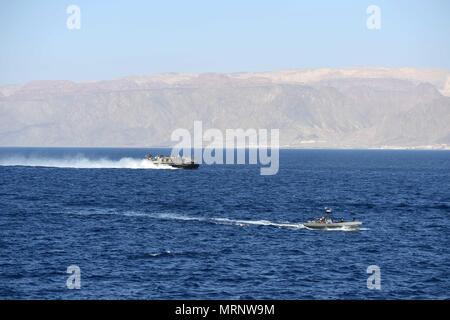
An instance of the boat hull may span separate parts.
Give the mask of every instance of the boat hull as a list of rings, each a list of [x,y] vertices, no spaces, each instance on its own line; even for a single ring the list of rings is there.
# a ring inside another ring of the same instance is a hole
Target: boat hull
[[[191,163],[187,164],[171,164],[169,165],[175,168],[186,169],[190,170],[197,169],[199,166],[199,164],[194,163]]]
[[[316,222],[310,222],[304,223],[304,226],[311,229],[342,229],[340,228],[347,229],[358,229],[362,224],[362,222],[358,221],[353,221],[349,222],[324,223]]]

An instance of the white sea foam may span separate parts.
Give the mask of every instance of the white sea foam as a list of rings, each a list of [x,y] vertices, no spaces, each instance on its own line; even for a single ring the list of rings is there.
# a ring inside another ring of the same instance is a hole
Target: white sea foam
[[[117,160],[113,160],[105,158],[99,159],[89,159],[84,157],[66,158],[50,158],[28,157],[15,157],[9,158],[0,159],[0,166],[20,166],[43,167],[66,168],[91,169],[173,169],[177,169],[166,165],[156,165],[144,159],[138,159],[126,157]]]
[[[241,226],[251,225],[262,226],[270,226],[282,228],[293,228],[295,229],[304,228],[304,225],[300,223],[282,223],[274,222],[266,220],[238,220],[226,218],[211,218],[210,220],[217,223],[222,224],[233,224]]]
[[[129,213],[124,214],[130,216],[146,216],[152,218],[168,220],[193,221],[197,221],[209,223],[220,224],[224,224],[241,226],[269,226],[281,228],[288,228],[297,229],[304,228],[303,224],[299,223],[279,222],[274,222],[266,220],[246,220],[225,218],[215,217],[197,217],[172,213],[160,213],[150,214],[135,212]]]

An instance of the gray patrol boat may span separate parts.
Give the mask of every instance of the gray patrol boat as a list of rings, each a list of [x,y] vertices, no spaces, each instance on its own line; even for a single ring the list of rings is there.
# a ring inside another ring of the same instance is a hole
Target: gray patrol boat
[[[344,219],[333,220],[331,217],[332,212],[332,208],[325,208],[325,215],[321,217],[307,222],[303,224],[306,227],[312,229],[324,230],[335,229],[350,229],[354,230],[359,229],[363,222],[357,220],[349,221],[344,221]]]
[[[180,157],[174,157],[159,155],[153,157],[150,153],[149,155],[146,156],[146,160],[151,161],[154,165],[158,166],[163,165],[170,166],[175,168],[186,169],[196,169],[200,166],[192,160],[188,158]]]

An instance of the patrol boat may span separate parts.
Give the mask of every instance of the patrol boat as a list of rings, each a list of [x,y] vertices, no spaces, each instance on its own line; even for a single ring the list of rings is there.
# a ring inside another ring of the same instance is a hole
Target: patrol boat
[[[174,157],[159,155],[153,157],[150,153],[149,155],[146,156],[146,160],[151,161],[154,165],[158,166],[163,165],[170,166],[175,168],[186,169],[196,169],[200,166],[192,160],[188,158],[180,157]]]
[[[354,220],[352,221],[344,221],[344,219],[339,219],[335,221],[331,218],[332,208],[325,208],[325,215],[321,217],[307,222],[303,224],[307,228],[320,230],[339,229],[344,229],[342,230],[349,229],[354,230],[359,229],[363,222]]]

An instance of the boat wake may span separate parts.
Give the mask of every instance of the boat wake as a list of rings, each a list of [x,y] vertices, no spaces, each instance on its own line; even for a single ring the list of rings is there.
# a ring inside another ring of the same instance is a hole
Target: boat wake
[[[299,223],[281,222],[274,222],[267,220],[248,220],[213,217],[197,217],[171,213],[161,213],[129,212],[116,212],[113,210],[105,210],[95,211],[88,210],[80,212],[69,212],[73,214],[89,216],[90,215],[121,215],[129,217],[145,217],[155,219],[168,220],[191,221],[227,225],[234,225],[242,227],[249,226],[267,226],[280,228],[299,229],[305,228],[303,224]]]
[[[303,224],[299,223],[288,223],[290,222],[283,223],[279,223],[266,220],[237,220],[225,218],[211,218],[211,222],[212,221],[219,224],[229,224],[241,226],[248,226],[252,225],[259,226],[270,226],[274,227],[283,228],[300,229],[305,228]]]
[[[243,227],[246,226],[268,226],[282,228],[286,228],[297,229],[304,228],[303,224],[299,223],[280,222],[280,223],[267,220],[246,220],[225,218],[213,217],[209,218],[205,217],[195,217],[183,215],[168,213],[160,214],[157,217],[161,219],[175,220],[196,221],[202,221],[216,224],[235,225]]]
[[[35,157],[31,158],[21,157],[16,157],[14,158],[0,159],[0,166],[16,166],[39,167],[65,168],[88,169],[173,169],[177,169],[167,165],[156,165],[144,159],[138,159],[126,157],[116,160],[104,158],[100,159],[91,159],[83,157],[67,158],[43,158]]]
[[[198,217],[172,213],[150,213],[133,211],[119,212],[112,209],[105,209],[103,210],[88,210],[69,212],[72,214],[82,215],[86,216],[93,215],[120,215],[130,217],[143,217],[162,220],[170,220],[189,221],[207,223],[225,225],[232,225],[241,227],[256,226],[263,226],[279,228],[296,229],[303,229],[315,231],[353,231],[370,230],[367,228],[350,228],[346,227],[336,228],[325,228],[320,230],[306,227],[302,223],[284,222],[277,222],[266,220],[252,220],[236,219],[217,217]]]
[[[200,221],[209,223],[230,225],[234,225],[242,227],[249,226],[267,226],[280,228],[297,229],[304,229],[316,231],[319,229],[308,228],[304,224],[300,223],[288,222],[275,222],[267,220],[249,220],[235,219],[214,217],[210,218],[204,217],[196,217],[172,213],[167,213],[153,214],[133,212],[134,213],[126,213],[123,215],[130,216],[143,216],[155,218],[160,219],[170,220],[193,221]],[[354,231],[370,230],[367,228],[353,228],[345,226],[339,228],[325,228],[318,231]]]

